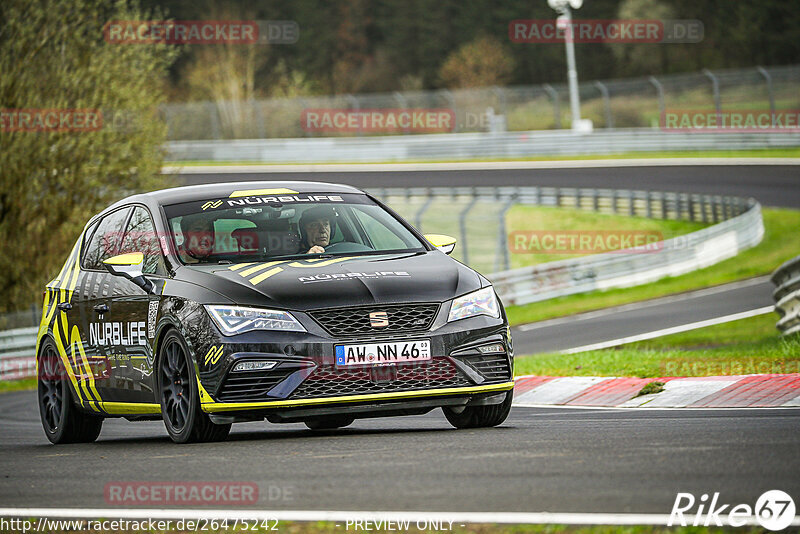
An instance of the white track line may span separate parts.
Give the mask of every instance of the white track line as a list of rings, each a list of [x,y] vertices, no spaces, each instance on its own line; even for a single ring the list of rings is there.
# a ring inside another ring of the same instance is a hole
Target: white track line
[[[468,523],[543,524],[598,525],[667,525],[670,516],[666,514],[600,513],[555,513],[543,512],[535,513],[497,512],[452,512],[330,511],[273,511],[251,510],[146,509],[60,508],[0,508],[0,517],[28,518],[33,517],[84,519],[111,518],[116,519],[153,519],[157,520],[176,519],[197,520],[201,519],[277,521],[324,521],[344,523],[348,521],[378,521],[441,522],[459,525]],[[685,515],[686,522],[690,524],[695,520],[695,515]],[[749,517],[747,525],[758,525],[754,517]],[[796,517],[791,525],[800,525],[800,517]],[[720,519],[727,525],[727,516],[721,514]]]
[[[166,165],[162,167],[162,174],[224,174],[247,173],[303,173],[326,172],[383,172],[400,171],[404,172],[417,171],[488,170],[562,169],[589,168],[644,167],[762,165],[800,165],[800,158],[641,158],[631,159],[526,161],[463,162],[419,163],[383,163],[323,164],[268,164],[222,165],[200,165],[194,166]]]
[[[768,306],[760,308],[706,320],[677,326],[627,337],[607,341],[564,350],[559,352],[562,354],[571,354],[594,350],[598,350],[655,338],[672,334],[679,333],[733,321],[770,313],[774,311],[774,306]]]
[[[629,311],[703,297],[735,290],[764,283],[770,281],[770,276],[768,275],[698,290],[663,297],[659,297],[642,301],[567,316],[521,325],[515,328],[522,331],[529,331],[541,328],[599,317]]]

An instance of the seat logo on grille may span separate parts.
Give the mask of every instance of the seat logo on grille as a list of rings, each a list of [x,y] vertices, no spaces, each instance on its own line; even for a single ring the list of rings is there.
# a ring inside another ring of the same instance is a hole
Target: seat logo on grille
[[[381,311],[373,312],[369,313],[370,323],[370,327],[377,328],[386,327],[389,325],[388,316],[387,312]]]

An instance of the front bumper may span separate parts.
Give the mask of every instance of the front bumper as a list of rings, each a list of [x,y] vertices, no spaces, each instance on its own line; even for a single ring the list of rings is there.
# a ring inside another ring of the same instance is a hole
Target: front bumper
[[[504,316],[498,319],[481,316],[448,323],[437,320],[429,330],[412,334],[335,339],[320,328],[303,321],[309,331],[305,333],[283,332],[253,332],[227,337],[222,336],[196,351],[201,405],[205,412],[213,414],[249,414],[284,420],[293,420],[292,412],[299,418],[335,413],[361,414],[430,409],[439,406],[475,403],[513,389],[513,355],[509,331]],[[422,339],[430,340],[432,359],[428,362],[394,364],[388,377],[383,370],[371,365],[337,368],[335,362],[336,344],[370,343],[385,341],[410,341]],[[236,363],[248,361],[277,362],[269,371],[233,372]],[[503,353],[484,355],[477,350],[478,346],[500,343],[505,348]]]
[[[282,412],[289,408],[295,409],[311,407],[350,408],[352,412],[366,412],[373,411],[364,409],[373,407],[378,403],[382,404],[381,408],[390,409],[394,401],[426,398],[434,402],[429,407],[451,405],[468,404],[483,397],[512,390],[514,385],[513,381],[473,387],[435,389],[365,395],[355,395],[309,399],[244,402],[214,402],[202,403],[203,410],[208,413],[235,412],[258,410],[266,414]],[[328,415],[345,411],[337,409],[333,411],[317,410],[301,415],[301,410],[296,410],[297,417],[309,417],[315,415]],[[451,404],[444,399],[459,399]],[[403,404],[398,404],[397,408],[403,408]]]

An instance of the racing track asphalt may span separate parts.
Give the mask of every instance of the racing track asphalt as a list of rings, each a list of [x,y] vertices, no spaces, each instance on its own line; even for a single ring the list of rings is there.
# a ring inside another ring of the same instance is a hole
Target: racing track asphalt
[[[758,200],[765,206],[800,208],[800,165],[721,165],[717,166],[671,166],[529,169],[502,170],[410,171],[317,172],[303,173],[290,172],[242,173],[188,174],[179,175],[178,180],[188,185],[217,182],[263,180],[303,180],[342,183],[364,188],[456,186],[536,186],[635,189],[661,191],[751,196]]]
[[[97,444],[50,446],[41,431],[34,392],[0,394],[0,501],[5,506],[105,507],[103,487],[109,482],[218,480],[256,482],[261,490],[258,508],[308,510],[373,510],[669,513],[677,492],[706,493],[720,492],[721,503],[753,503],[764,490],[781,489],[796,497],[800,492],[800,410],[636,410],[515,407],[506,423],[497,429],[455,431],[437,410],[427,416],[357,421],[351,428],[315,434],[300,425],[240,424],[226,443],[180,446],[170,443],[161,423],[108,420]],[[340,182],[366,187],[438,185],[535,185],[627,188],[749,195],[769,206],[800,207],[800,189],[797,166],[741,167],[670,167],[437,172],[190,175],[182,177],[190,183],[255,179],[301,179]],[[662,329],[667,316],[684,313],[687,302],[694,308],[713,309],[718,301],[731,313],[731,303],[738,302],[751,309],[763,305],[770,289],[764,281],[688,301],[668,301],[637,313],[648,317],[639,329]],[[605,332],[604,338],[620,336],[619,325],[631,318],[620,310],[616,324],[596,323],[585,331]],[[540,325],[518,336],[520,341],[530,334],[535,344],[544,331]],[[548,328],[564,328],[555,321]]]
[[[669,514],[678,492],[705,493],[721,492],[720,502],[752,505],[765,490],[780,489],[796,497],[800,494],[800,409],[714,410],[579,409],[515,407],[506,423],[495,429],[453,430],[438,410],[423,416],[358,421],[349,428],[315,433],[299,424],[239,423],[226,443],[172,445],[161,423],[108,420],[97,443],[50,446],[40,427],[34,391],[0,394],[0,503],[6,507],[109,507],[104,498],[105,484],[136,481],[222,481],[255,482],[259,487],[259,502],[244,508],[267,510],[319,510],[630,513]],[[163,508],[157,503],[148,503],[144,508]],[[211,509],[227,508],[212,502]]]
[[[518,355],[560,351],[647,333],[652,331],[675,327],[735,314],[773,305],[772,294],[774,287],[765,276],[715,287],[588,313],[523,325],[512,329],[514,352]]]

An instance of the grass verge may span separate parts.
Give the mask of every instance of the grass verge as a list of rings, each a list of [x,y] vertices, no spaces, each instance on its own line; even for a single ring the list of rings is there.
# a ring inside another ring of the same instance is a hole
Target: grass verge
[[[782,337],[775,327],[777,314],[766,314],[758,316],[609,349],[572,354],[560,354],[552,353],[518,357],[515,362],[515,372],[518,376],[531,374],[546,376],[632,376],[644,378],[674,376],[722,376],[748,374],[800,373],[800,336]]]
[[[37,385],[37,382],[35,378],[25,378],[27,379],[0,381],[0,393],[36,389]]]
[[[589,253],[569,254],[570,248],[580,250],[581,246],[579,240],[572,244],[568,239],[579,236],[568,232],[579,232],[581,237],[589,238],[590,251],[603,252],[614,250],[620,237],[630,239],[632,244],[637,244],[632,239],[642,239],[641,244],[652,237],[654,242],[672,238],[699,230],[709,225],[682,220],[666,220],[601,213],[577,209],[520,205],[515,205],[508,213],[506,218],[511,250],[510,256],[511,268],[515,268],[579,257]],[[548,249],[546,238],[553,240],[557,238],[566,239],[563,247],[552,246],[551,251],[537,252]],[[606,245],[608,250],[602,249]]]
[[[366,162],[361,161],[345,162],[336,161],[330,162],[300,163],[304,165],[347,164],[357,165],[361,164],[368,165],[383,164],[390,165],[400,163],[442,163],[475,162],[530,161],[606,160],[617,159],[649,159],[672,158],[739,158],[746,157],[793,158],[800,157],[800,147],[796,148],[778,148],[736,151],[677,151],[641,152],[610,154],[596,154],[537,156],[518,158],[492,158],[466,159],[429,160]],[[298,162],[266,162],[255,160],[225,161],[204,160],[200,161],[177,161],[165,161],[165,166],[223,166],[246,165],[296,165]]]
[[[769,274],[783,262],[797,255],[800,250],[800,211],[785,209],[763,209],[765,236],[760,244],[729,259],[701,270],[639,286],[584,294],[573,295],[525,305],[507,307],[506,311],[511,325],[521,324],[655,298],[672,294],[709,287],[752,277]]]

